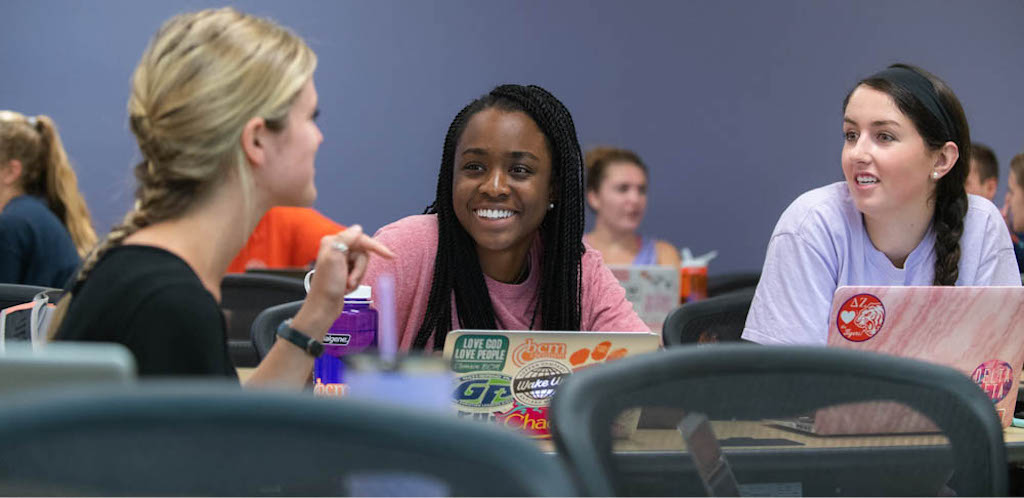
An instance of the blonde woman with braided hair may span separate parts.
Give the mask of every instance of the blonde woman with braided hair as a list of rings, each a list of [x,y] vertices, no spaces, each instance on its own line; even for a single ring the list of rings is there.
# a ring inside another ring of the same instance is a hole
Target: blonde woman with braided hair
[[[224,319],[218,305],[221,279],[262,215],[271,207],[281,205],[308,206],[315,200],[314,157],[323,138],[316,124],[317,96],[313,80],[317,57],[299,37],[275,23],[228,8],[178,15],[163,24],[143,55],[134,74],[129,104],[130,124],[144,158],[135,168],[137,184],[135,207],[84,262],[68,296],[60,303],[52,329],[57,339],[123,342],[135,355],[141,375],[202,375],[237,376],[228,355]],[[371,252],[390,258],[392,253],[354,227],[321,240],[316,266],[318,270],[305,303],[289,325],[278,332],[282,337],[248,380],[250,385],[274,385],[301,388],[309,377],[319,342],[343,308],[343,296],[359,284]]]
[[[7,283],[63,287],[78,265],[80,259],[96,244],[96,237],[85,201],[78,189],[76,176],[71,166],[54,122],[45,115],[30,117],[14,111],[0,111],[0,282]]]

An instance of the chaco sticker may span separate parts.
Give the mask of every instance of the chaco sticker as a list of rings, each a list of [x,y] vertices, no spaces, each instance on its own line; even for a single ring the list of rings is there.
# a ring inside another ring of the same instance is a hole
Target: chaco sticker
[[[1002,401],[1011,391],[1009,390],[1016,388],[1016,384],[1013,369],[1009,363],[996,359],[985,361],[974,370],[972,378],[985,393],[995,403]]]
[[[459,406],[459,410],[479,413],[500,411],[505,408],[512,406],[514,400],[511,385],[511,377],[495,372],[483,372],[457,377],[453,394],[454,401]]]
[[[876,296],[869,294],[858,294],[848,299],[839,309],[836,319],[839,332],[848,340],[855,342],[862,342],[873,338],[882,328],[885,318],[885,309],[881,302]]]
[[[557,361],[549,360],[540,360],[527,365],[521,369],[513,381],[513,394],[518,404],[535,407],[548,404],[562,378],[572,373],[569,367]]]
[[[509,346],[509,341],[507,337],[490,335],[464,335],[457,338],[451,359],[452,370],[456,372],[491,371],[500,371],[504,369]]]

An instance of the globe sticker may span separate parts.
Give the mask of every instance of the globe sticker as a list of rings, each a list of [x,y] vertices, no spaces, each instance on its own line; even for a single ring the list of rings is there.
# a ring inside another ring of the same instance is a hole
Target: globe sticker
[[[993,359],[985,362],[978,366],[974,371],[971,377],[985,393],[994,403],[998,403],[1005,398],[1011,389],[1015,389],[1015,385],[1013,370],[1009,363],[997,359]]]
[[[869,294],[859,294],[850,298],[840,307],[836,318],[838,330],[844,338],[853,342],[862,342],[873,338],[882,328],[885,318],[885,309],[881,302],[876,296]]]
[[[513,380],[512,391],[516,401],[521,405],[530,406],[546,406],[549,402],[561,380],[566,376],[571,374],[571,370],[560,362],[548,360],[541,360],[532,363],[523,368]]]

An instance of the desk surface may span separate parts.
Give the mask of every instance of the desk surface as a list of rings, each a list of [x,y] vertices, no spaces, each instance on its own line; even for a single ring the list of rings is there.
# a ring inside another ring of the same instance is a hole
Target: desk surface
[[[758,422],[712,422],[713,428],[717,436],[723,443],[723,450],[727,452],[733,449],[753,450],[764,449],[779,450],[805,448],[899,447],[920,446],[943,444],[946,438],[936,434],[920,434],[861,436],[819,436]],[[674,429],[640,429],[629,438],[616,440],[613,444],[615,452],[677,452],[685,447],[680,433]],[[1024,428],[1010,427],[1003,430],[1009,460],[1016,462],[1024,461]],[[244,384],[253,373],[254,368],[237,368],[239,379]],[[539,440],[538,444],[543,451],[554,451],[554,444],[549,440]],[[757,445],[758,440],[762,440],[768,444]]]
[[[915,434],[860,436],[818,436],[759,422],[713,422],[712,426],[725,452],[736,450],[761,450],[784,451],[788,449],[864,448],[873,447],[906,447],[940,445],[946,443],[946,438],[937,434]],[[686,448],[681,435],[676,429],[640,429],[628,438],[614,440],[613,450],[618,453],[645,452],[678,452]],[[1010,461],[1024,461],[1024,428],[1010,427],[1004,430],[1004,439]],[[554,444],[549,440],[541,440],[539,445],[543,451],[554,451]]]
[[[727,451],[731,448],[779,450],[789,448],[831,448],[917,446],[945,444],[946,438],[938,434],[918,434],[855,436],[819,436],[759,422],[713,422],[712,425],[716,435],[723,444],[723,450]],[[672,429],[646,429],[637,431],[630,438],[616,440],[613,444],[614,449],[621,452],[640,451],[678,451],[686,446],[679,431]],[[1009,445],[1024,445],[1024,429],[1013,427],[1004,430],[1004,441]],[[756,444],[761,440],[766,444]]]

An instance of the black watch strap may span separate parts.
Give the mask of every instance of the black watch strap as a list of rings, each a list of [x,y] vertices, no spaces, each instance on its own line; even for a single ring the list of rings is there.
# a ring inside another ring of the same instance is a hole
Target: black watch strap
[[[314,357],[319,357],[323,352],[324,348],[322,343],[303,333],[291,327],[292,319],[287,319],[278,327],[276,335],[290,342]]]

